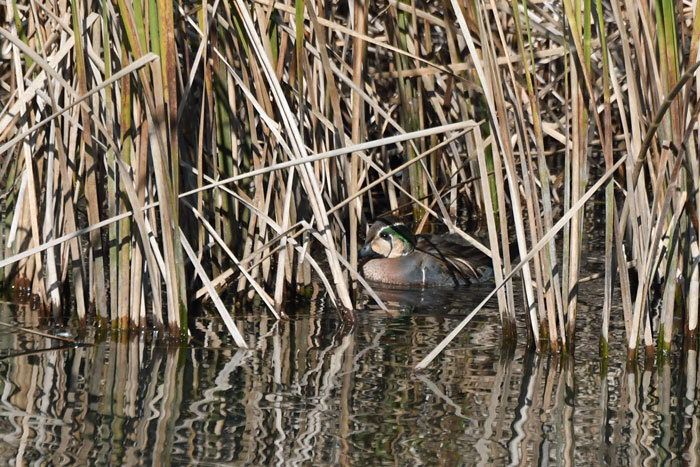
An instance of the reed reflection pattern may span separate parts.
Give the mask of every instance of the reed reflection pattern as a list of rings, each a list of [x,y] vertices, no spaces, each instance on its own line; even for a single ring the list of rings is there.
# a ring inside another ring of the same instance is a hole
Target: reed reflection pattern
[[[277,322],[263,313],[238,314],[236,324],[250,336],[262,336],[249,351],[234,349],[217,317],[199,320],[191,347],[153,345],[149,339],[113,340],[97,345],[73,348],[45,339],[3,330],[0,336],[0,464],[37,461],[41,464],[231,463],[252,465],[305,464],[428,463],[482,465],[528,462],[584,465],[616,463],[638,465],[652,459],[670,460],[678,457],[697,464],[700,435],[696,402],[697,354],[689,351],[685,362],[674,356],[657,370],[626,369],[611,362],[624,362],[624,330],[614,330],[620,354],[611,356],[609,368],[602,374],[596,342],[581,341],[574,358],[540,357],[519,347],[514,351],[501,349],[496,309],[480,317],[429,371],[414,374],[412,366],[467,313],[471,304],[460,290],[410,294],[386,290],[383,298],[394,305],[392,314],[370,309],[360,312],[353,328],[344,325],[319,301],[298,310],[292,320]],[[3,304],[2,319],[25,323],[32,318],[29,311]],[[598,316],[599,296],[583,293],[591,302],[581,304],[581,317]],[[469,294],[479,296],[479,289],[472,287]]]

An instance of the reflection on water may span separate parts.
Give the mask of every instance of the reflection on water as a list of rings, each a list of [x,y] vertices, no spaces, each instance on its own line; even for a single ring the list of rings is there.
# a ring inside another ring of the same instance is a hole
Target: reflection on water
[[[488,292],[488,285],[435,293],[380,291],[395,310],[388,314],[368,306],[357,314],[357,321],[351,328],[318,301],[291,311],[292,319],[278,323],[259,310],[235,317],[254,349],[247,351],[235,350],[215,315],[198,320],[190,347],[154,344],[151,336],[74,348],[43,338],[0,328],[0,463],[38,462],[44,464],[198,463],[275,464],[512,464],[563,464],[567,465],[663,463],[681,457],[684,463],[697,464],[700,429],[696,407],[697,353],[677,354],[661,369],[625,369],[623,330],[613,329],[610,365],[602,377],[597,343],[601,298],[594,282],[582,293],[580,338],[575,357],[538,356],[525,350],[523,337],[515,351],[501,350],[497,311],[491,307],[478,316],[427,372],[415,373],[411,369]],[[0,304],[0,320],[30,326],[34,318],[26,309]]]

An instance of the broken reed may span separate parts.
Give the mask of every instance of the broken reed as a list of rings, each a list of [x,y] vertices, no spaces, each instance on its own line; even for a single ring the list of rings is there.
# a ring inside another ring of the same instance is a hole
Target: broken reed
[[[412,214],[420,229],[431,216],[460,233],[458,213],[478,211],[485,225],[499,285],[518,262],[503,245],[516,241],[520,259],[541,244],[521,268],[527,329],[536,345],[559,351],[575,343],[577,296],[584,241],[583,213],[593,185],[592,166],[604,170],[605,252],[601,341],[606,355],[609,321],[623,319],[631,358],[642,341],[648,351],[670,349],[674,313],[682,315],[687,345],[695,346],[698,304],[698,95],[694,64],[698,59],[699,9],[662,0],[650,2],[566,0],[560,3],[431,1],[423,2],[355,2],[352,11],[335,2],[202,2],[194,4],[156,0],[114,3],[96,0],[51,5],[30,1],[3,5],[2,45],[9,58],[0,64],[3,109],[0,118],[0,171],[4,204],[2,270],[8,280],[26,279],[54,315],[68,312],[65,284],[69,282],[81,323],[94,307],[95,318],[116,328],[162,327],[184,333],[188,303],[210,295],[240,346],[247,345],[215,293],[226,287],[242,299],[255,296],[279,317],[286,297],[318,278],[337,307],[352,310],[357,248],[367,218],[390,211]],[[497,294],[505,336],[514,340],[516,323],[512,281],[507,281]],[[618,285],[624,316],[610,316]],[[79,237],[81,230],[105,221],[105,236],[98,227]],[[660,302],[658,321],[651,312],[652,300]]]

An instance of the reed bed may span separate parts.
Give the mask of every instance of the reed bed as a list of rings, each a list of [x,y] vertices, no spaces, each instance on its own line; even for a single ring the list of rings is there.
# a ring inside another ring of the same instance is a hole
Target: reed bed
[[[492,255],[504,338],[514,342],[517,319],[523,319],[532,343],[540,350],[569,351],[575,346],[577,291],[586,240],[582,227],[585,208],[593,197],[604,200],[604,264],[601,350],[607,356],[609,321],[623,320],[630,360],[643,344],[647,355],[667,355],[675,333],[674,316],[681,317],[685,347],[696,349],[699,278],[698,54],[700,14],[698,2],[569,0],[561,2],[430,1],[330,2],[295,1],[167,2],[163,0],[44,2],[7,0],[0,5],[3,21],[0,31],[0,186],[3,209],[0,270],[6,283],[29,288],[54,320],[64,315],[125,331],[152,326],[185,336],[189,306],[197,300],[212,300],[239,346],[247,344],[217,294],[232,291],[238,301],[261,301],[275,317],[283,318],[285,301],[318,280],[344,317],[351,320],[360,286],[381,303],[358,274],[357,251],[368,219],[389,212],[411,218],[417,226],[455,231]],[[515,286],[524,288],[524,312],[516,316],[513,294]],[[449,337],[418,366],[426,366],[449,341]],[[623,316],[610,314],[619,294]],[[509,243],[516,243],[519,258],[510,257]]]

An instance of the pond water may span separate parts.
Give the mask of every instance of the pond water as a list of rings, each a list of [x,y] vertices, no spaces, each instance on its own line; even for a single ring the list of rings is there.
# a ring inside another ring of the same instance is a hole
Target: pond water
[[[582,284],[576,350],[574,357],[539,356],[527,350],[523,332],[514,351],[503,350],[496,306],[484,309],[428,369],[417,374],[412,368],[488,293],[490,284],[429,293],[419,291],[385,294],[393,309],[389,314],[369,306],[358,312],[354,326],[345,325],[321,298],[290,309],[291,320],[278,322],[258,308],[236,314],[236,322],[253,349],[237,351],[214,312],[198,320],[189,346],[167,346],[151,335],[78,347],[0,326],[0,464],[199,464],[203,465],[336,464],[450,465],[557,464],[569,465],[666,463],[674,459],[695,465],[699,462],[700,428],[696,398],[697,353],[676,351],[668,363],[659,368],[625,367],[621,309],[614,310],[610,361],[604,373],[598,351],[602,296],[600,279]],[[34,312],[22,306],[1,304],[0,322],[36,327]]]

